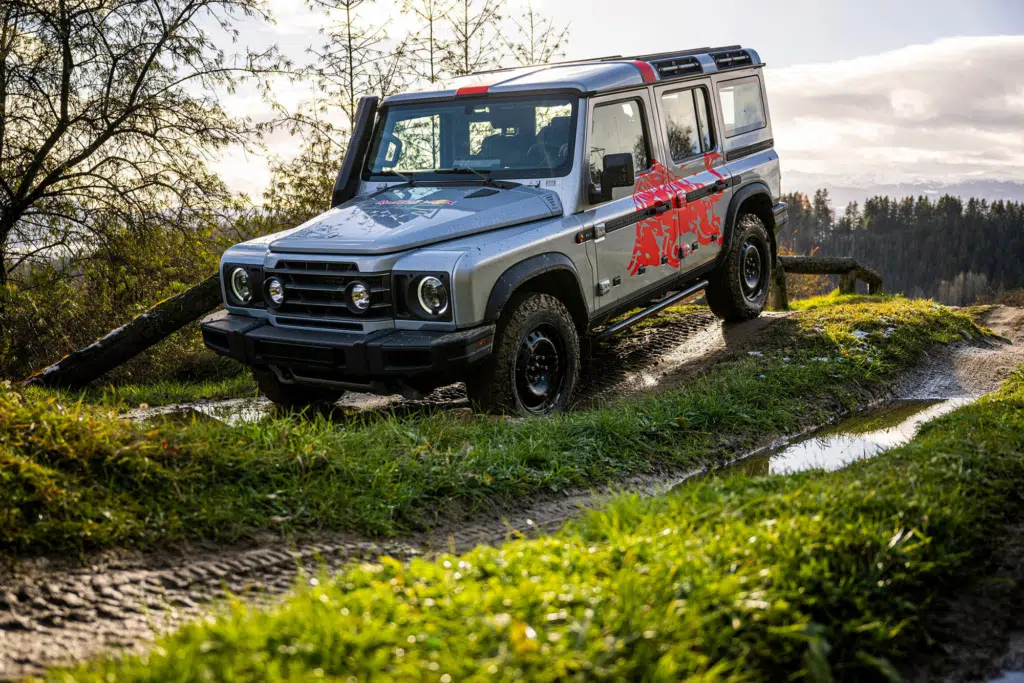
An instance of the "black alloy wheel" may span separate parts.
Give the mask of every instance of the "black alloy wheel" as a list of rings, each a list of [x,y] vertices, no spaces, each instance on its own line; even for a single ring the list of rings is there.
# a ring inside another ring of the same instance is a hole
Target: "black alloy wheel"
[[[532,414],[547,414],[557,402],[564,385],[565,365],[565,344],[558,331],[550,324],[542,323],[526,334],[522,341],[517,355],[515,373],[517,395],[520,403],[526,411]]]

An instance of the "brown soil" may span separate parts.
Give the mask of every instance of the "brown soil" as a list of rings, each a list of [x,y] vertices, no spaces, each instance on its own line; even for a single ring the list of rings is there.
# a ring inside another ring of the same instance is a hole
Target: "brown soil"
[[[624,482],[598,490],[539,497],[524,506],[500,507],[469,522],[455,520],[426,534],[382,543],[340,534],[318,534],[315,538],[283,539],[269,535],[245,547],[192,546],[159,553],[106,552],[83,558],[48,558],[19,561],[0,571],[0,680],[39,674],[44,666],[72,662],[111,651],[142,648],[159,633],[207,613],[229,593],[261,603],[270,602],[293,586],[299,571],[333,570],[348,562],[385,554],[400,558],[448,550],[463,551],[479,544],[497,544],[511,537],[553,530],[622,490],[648,494],[661,493],[691,474],[677,472]],[[762,332],[782,316],[772,315],[740,325],[725,325],[700,312],[676,325],[658,324],[635,332],[597,351],[582,378],[578,406],[585,407],[626,397],[666,390],[751,347]],[[986,320],[992,329],[1015,343],[999,342],[982,349],[966,345],[934,355],[912,382],[896,393],[905,394],[922,381],[936,389],[980,393],[993,389],[1016,363],[1024,362],[1024,310],[996,308]],[[443,389],[422,401],[386,400],[338,407],[341,416],[354,410],[383,414],[466,407],[464,393],[459,386]],[[222,402],[184,406],[183,411],[227,409],[228,416],[243,403]]]

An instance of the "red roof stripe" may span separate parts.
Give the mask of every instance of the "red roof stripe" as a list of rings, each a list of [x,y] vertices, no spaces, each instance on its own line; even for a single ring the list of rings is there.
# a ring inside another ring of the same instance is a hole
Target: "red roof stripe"
[[[484,94],[488,93],[490,86],[488,85],[479,85],[475,86],[468,86],[457,89],[457,96]]]
[[[644,61],[635,60],[630,62],[639,69],[645,83],[653,82],[658,80],[655,72],[652,66],[648,63]]]

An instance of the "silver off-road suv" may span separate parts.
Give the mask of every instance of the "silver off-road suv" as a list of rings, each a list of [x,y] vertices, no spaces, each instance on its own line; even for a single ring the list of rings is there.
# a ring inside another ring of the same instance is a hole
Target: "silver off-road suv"
[[[353,136],[335,185],[330,210],[299,227],[232,247],[222,256],[221,277],[226,309],[202,322],[206,346],[251,366],[262,391],[275,402],[292,406],[337,399],[345,390],[415,397],[461,380],[477,409],[531,415],[561,411],[569,404],[589,342],[619,332],[647,316],[703,289],[713,312],[728,321],[758,317],[766,302],[776,247],[775,234],[786,219],[760,60],[754,50],[733,46],[627,58],[614,57],[480,73],[459,79],[440,90],[364,99],[358,108]]]

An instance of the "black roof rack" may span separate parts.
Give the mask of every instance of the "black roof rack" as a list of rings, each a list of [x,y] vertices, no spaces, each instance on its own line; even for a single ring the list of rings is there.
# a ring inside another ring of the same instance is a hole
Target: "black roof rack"
[[[738,68],[752,65],[753,61],[751,55],[746,50],[738,49],[725,49],[727,50],[713,52],[711,56],[714,60],[719,70]]]

